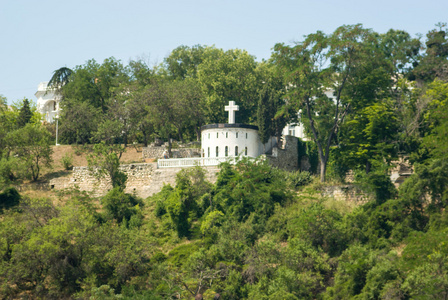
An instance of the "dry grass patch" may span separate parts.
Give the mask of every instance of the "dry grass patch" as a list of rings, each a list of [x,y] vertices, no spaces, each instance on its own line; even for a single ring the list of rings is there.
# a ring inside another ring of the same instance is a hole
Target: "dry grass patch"
[[[72,156],[73,160],[73,166],[77,167],[82,166],[87,166],[87,159],[88,151],[84,150],[82,146],[74,145],[61,145],[59,146],[52,146],[53,152],[52,158],[53,160],[53,172],[55,172],[64,170],[64,167],[62,163],[62,158],[67,155]],[[137,163],[144,162],[142,155],[142,147],[133,147],[127,147],[126,150],[122,155],[120,162],[124,164],[129,163]]]

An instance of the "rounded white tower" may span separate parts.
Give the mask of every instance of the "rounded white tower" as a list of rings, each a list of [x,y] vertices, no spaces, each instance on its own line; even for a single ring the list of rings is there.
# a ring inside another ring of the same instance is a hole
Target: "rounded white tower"
[[[235,111],[239,111],[239,108],[234,101],[230,101],[228,106],[224,109],[229,112],[229,123],[212,124],[201,126],[201,138],[202,157],[208,158],[221,157],[231,157],[242,156],[257,157],[271,150],[275,143],[275,138],[271,138],[269,142],[265,145],[262,144],[258,134],[258,127],[254,125],[242,124],[234,124],[235,116]]]

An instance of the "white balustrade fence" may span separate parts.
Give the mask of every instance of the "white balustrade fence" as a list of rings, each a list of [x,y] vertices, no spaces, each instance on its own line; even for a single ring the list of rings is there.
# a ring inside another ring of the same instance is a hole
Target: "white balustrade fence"
[[[159,159],[157,162],[158,168],[182,167],[205,166],[214,166],[218,165],[223,162],[228,162],[234,164],[238,159],[238,157],[208,157],[206,158],[190,158],[168,159]]]

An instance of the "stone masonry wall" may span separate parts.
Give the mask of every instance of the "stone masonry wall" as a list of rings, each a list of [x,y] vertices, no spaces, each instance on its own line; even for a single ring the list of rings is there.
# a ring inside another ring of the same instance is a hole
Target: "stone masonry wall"
[[[265,155],[271,165],[289,171],[295,171],[299,169],[298,152],[298,138],[291,136],[285,136],[285,140],[284,142],[285,146],[283,150],[276,147],[272,149],[272,155]]]
[[[93,196],[99,196],[104,195],[107,191],[111,189],[111,183],[109,179],[104,178],[100,180],[89,171],[87,167],[74,167],[73,172],[71,177],[56,178],[50,181],[50,187],[56,189],[73,188],[77,188],[82,191],[92,192]],[[128,177],[125,191],[129,193],[135,192],[138,193],[151,179],[153,172],[157,167],[155,163],[138,163],[132,164],[120,165],[120,170],[127,174]]]
[[[200,154],[201,149],[199,148],[175,148],[177,149],[172,149],[172,158],[180,158],[199,157],[201,156],[201,152]],[[165,145],[161,145],[163,146],[152,146],[144,147],[142,150],[142,154],[144,159],[149,158],[163,158],[163,155],[164,151],[168,149]]]
[[[365,193],[355,186],[351,185],[344,185],[342,186],[331,186],[325,187],[322,192],[322,196],[327,197],[331,197],[339,201],[348,201],[353,202],[357,204],[363,204],[371,200],[371,197]]]
[[[125,192],[130,193],[135,193],[140,197],[145,198],[160,191],[164,184],[168,184],[175,185],[176,174],[183,168],[175,168],[157,169],[156,163],[140,163],[136,164],[121,165],[120,169],[128,175]],[[110,180],[103,179],[99,180],[91,174],[87,167],[75,167],[71,176],[52,179],[49,184],[51,189],[58,189],[77,188],[82,191],[91,192],[93,196],[104,196],[111,187]],[[216,182],[216,176],[219,171],[218,167],[205,167],[207,181]]]

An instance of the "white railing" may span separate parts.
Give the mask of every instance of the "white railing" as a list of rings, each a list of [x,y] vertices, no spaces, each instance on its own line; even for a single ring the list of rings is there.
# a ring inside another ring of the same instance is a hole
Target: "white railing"
[[[210,157],[208,158],[189,158],[167,159],[159,159],[157,162],[158,168],[182,167],[205,166],[214,166],[218,165],[223,162],[228,162],[234,165],[235,161],[235,158],[238,159],[238,157]]]

